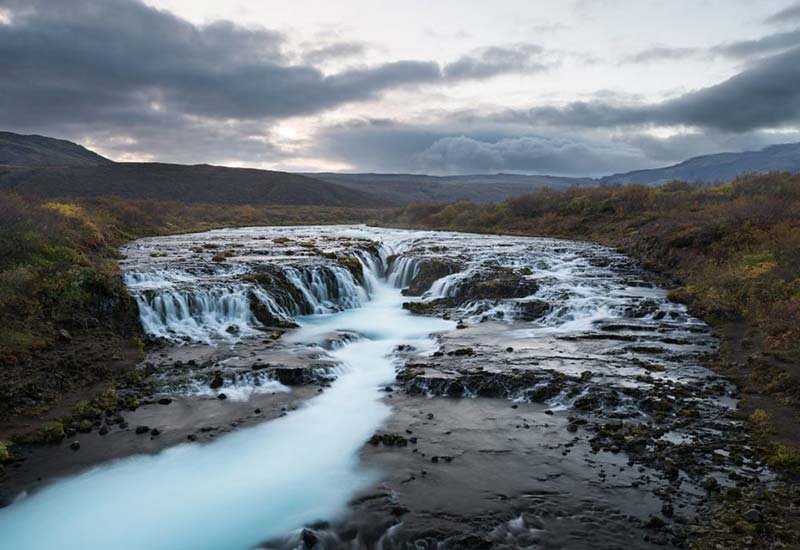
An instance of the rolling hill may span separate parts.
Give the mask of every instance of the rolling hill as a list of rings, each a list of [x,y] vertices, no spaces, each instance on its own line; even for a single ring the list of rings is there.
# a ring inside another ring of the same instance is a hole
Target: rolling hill
[[[763,150],[699,156],[672,166],[615,174],[597,179],[511,174],[440,176],[409,174],[355,173],[313,173],[299,174],[264,170],[203,165],[186,165],[155,163],[116,163],[72,142],[41,136],[0,132],[0,189],[43,197],[85,197],[118,196],[123,198],[169,200],[193,203],[312,205],[367,207],[395,207],[421,201],[449,202],[463,200],[479,203],[494,203],[547,186],[557,189],[579,186],[637,184],[656,185],[678,179],[694,183],[711,183],[730,180],[741,174],[774,171],[800,172],[800,143],[769,146]]]
[[[634,171],[607,176],[599,179],[603,185],[613,184],[641,183],[654,185],[676,180],[686,181],[692,183],[711,183],[731,180],[740,175],[748,173],[779,172],[800,173],[800,143],[790,143],[770,146],[758,151],[748,151],[737,153],[723,153],[694,157],[678,164],[662,168]]]
[[[380,201],[370,195],[334,184],[291,173],[204,165],[184,165],[153,163],[111,163],[95,166],[53,166],[45,167],[0,169],[0,190],[13,190],[22,194],[44,197],[86,197],[115,196],[133,199],[170,200],[193,203],[305,205],[348,206],[360,207],[378,206]]]
[[[512,196],[523,194],[546,186],[559,189],[577,185],[589,185],[597,183],[589,178],[572,178],[552,176],[507,174],[448,176],[438,176],[407,174],[333,173],[309,173],[308,176],[374,195],[387,205],[404,205],[411,202],[426,201],[450,201],[467,200],[478,203],[489,203],[502,201]]]
[[[110,164],[112,161],[73,142],[37,135],[24,135],[7,132],[0,132],[0,166],[25,166],[29,167],[38,166],[77,165],[84,166]]]

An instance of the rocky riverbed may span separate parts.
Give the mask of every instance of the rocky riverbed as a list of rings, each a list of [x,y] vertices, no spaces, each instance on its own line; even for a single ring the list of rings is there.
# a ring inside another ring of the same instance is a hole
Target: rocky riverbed
[[[111,490],[142,474],[142,496],[133,488],[132,504],[159,491],[141,471],[175,473],[159,480],[164,491],[182,491],[206,503],[194,514],[184,511],[180,498],[162,503],[153,517],[134,507],[121,505],[115,530],[121,549],[143,543],[171,547],[352,548],[612,548],[687,547],[713,500],[770,479],[770,473],[755,458],[735,412],[737,389],[702,366],[717,347],[707,326],[670,301],[655,279],[621,254],[596,245],[560,240],[330,226],[294,228],[250,228],[138,240],[123,249],[122,267],[151,345],[137,377],[118,387],[115,402],[71,427],[61,444],[44,448],[21,446],[1,488],[9,506],[0,511],[0,525],[14,536],[31,537],[32,519],[73,503],[72,526],[97,520],[92,483]],[[160,523],[147,539],[137,527],[143,520]],[[206,521],[211,513],[214,522],[193,532],[180,531],[183,525]],[[171,470],[179,453],[197,467]],[[78,536],[74,547],[88,547]]]

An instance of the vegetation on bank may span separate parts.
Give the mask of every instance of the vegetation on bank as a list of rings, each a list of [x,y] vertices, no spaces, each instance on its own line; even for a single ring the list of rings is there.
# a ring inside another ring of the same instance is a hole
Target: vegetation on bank
[[[119,256],[118,247],[129,240],[144,236],[204,230],[227,226],[343,223],[368,220],[374,214],[372,210],[304,206],[296,207],[190,204],[161,201],[134,201],[115,198],[43,200],[0,191],[0,332],[0,419],[18,415],[39,415],[62,396],[68,394],[76,399],[92,399],[93,393],[82,394],[76,390],[111,381],[135,363],[142,350],[135,307],[123,286],[117,262]]]

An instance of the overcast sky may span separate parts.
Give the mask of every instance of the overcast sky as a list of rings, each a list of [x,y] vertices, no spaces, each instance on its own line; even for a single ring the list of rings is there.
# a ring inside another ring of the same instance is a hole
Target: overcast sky
[[[73,139],[115,160],[207,163],[299,171],[370,171],[448,174],[506,172],[595,175],[670,164],[698,154],[759,148],[774,143],[800,141],[800,2],[784,0],[437,0],[373,1],[139,0],[0,0],[0,129]]]

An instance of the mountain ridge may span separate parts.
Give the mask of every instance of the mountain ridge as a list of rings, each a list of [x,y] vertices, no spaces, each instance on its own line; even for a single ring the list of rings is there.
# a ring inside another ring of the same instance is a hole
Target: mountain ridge
[[[617,173],[598,178],[498,173],[436,176],[427,174],[374,173],[295,173],[204,164],[191,165],[152,163],[114,162],[74,142],[43,136],[0,132],[0,189],[44,197],[71,196],[81,197],[118,196],[126,198],[238,204],[315,205],[369,207],[395,207],[423,201],[448,202],[464,200],[480,203],[498,202],[545,187],[563,189],[579,186],[605,186],[635,183],[657,185],[677,180],[700,184],[728,181],[742,174],[775,171],[800,172],[800,143],[777,144],[755,151],[731,152],[697,156],[671,166]]]

